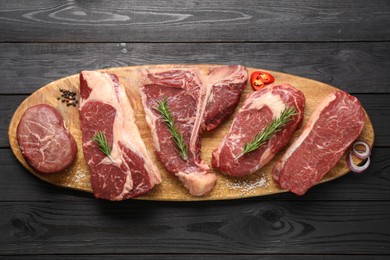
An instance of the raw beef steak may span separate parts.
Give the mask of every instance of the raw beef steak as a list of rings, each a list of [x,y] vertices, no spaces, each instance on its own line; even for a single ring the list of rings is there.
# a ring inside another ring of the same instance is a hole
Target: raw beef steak
[[[305,98],[302,92],[287,84],[278,86],[268,87],[252,93],[247,97],[243,105],[236,115],[229,131],[217,149],[213,151],[212,161],[212,165],[227,175],[236,176],[246,176],[256,171],[261,168],[266,164],[282,149],[287,145],[293,133],[300,123],[303,117],[304,112]],[[245,143],[249,143],[256,135],[269,125],[274,118],[278,118],[283,110],[294,106],[296,113],[290,122],[286,124],[284,128],[276,134],[258,149],[243,156],[239,157],[244,147]]]
[[[216,175],[210,171],[209,167],[201,158],[200,154],[201,146],[200,135],[203,130],[210,130],[215,128],[231,114],[236,106],[247,80],[247,70],[241,66],[220,66],[211,68],[208,75],[202,75],[198,68],[162,70],[157,69],[143,72],[143,80],[140,91],[146,115],[146,120],[152,132],[156,153],[168,172],[176,175],[192,195],[199,196],[207,194],[213,187],[216,181]],[[155,109],[158,101],[166,100],[178,131],[183,135],[183,139],[188,149],[188,160],[183,160],[179,155],[174,141],[159,112]]]
[[[312,186],[320,182],[321,178],[335,166],[352,142],[358,137],[362,130],[365,122],[365,113],[359,101],[354,97],[343,91],[336,91],[327,96],[319,105],[312,114],[299,137],[292,143],[283,156],[276,164],[273,170],[273,179],[278,182],[281,188],[289,190],[301,196]]]
[[[211,69],[208,76],[202,78],[202,83],[206,88],[206,105],[204,113],[204,126],[201,127],[203,131],[205,127],[208,132],[209,131],[217,127],[229,117],[234,111],[240,99],[242,91],[246,85],[247,75],[247,70],[242,66],[220,66]]]
[[[80,109],[80,122],[82,134],[83,150],[85,158],[91,173],[91,183],[95,197],[111,200],[121,200],[141,195],[147,192],[157,184],[161,182],[161,176],[151,159],[150,155],[145,146],[142,140],[138,129],[135,123],[134,112],[126,95],[124,87],[120,85],[118,79],[115,75],[91,71],[84,71],[80,73],[80,94],[81,98]],[[111,150],[111,159],[100,151],[98,146],[92,139],[95,134],[100,131],[104,132]]]
[[[75,159],[77,154],[77,146],[73,136],[69,133],[65,127],[63,119],[59,111],[50,105],[40,104],[28,108],[23,115],[17,127],[17,138],[20,148],[25,159],[34,170],[41,173],[54,173],[64,170],[70,166]]]

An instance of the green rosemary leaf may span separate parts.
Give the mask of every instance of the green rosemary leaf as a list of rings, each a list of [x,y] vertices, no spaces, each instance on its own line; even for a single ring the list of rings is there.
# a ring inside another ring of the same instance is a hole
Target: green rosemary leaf
[[[235,158],[236,160],[248,153],[249,153],[259,148],[266,142],[275,134],[281,130],[292,118],[296,113],[295,107],[291,106],[290,108],[285,108],[281,113],[280,117],[276,118],[273,119],[271,123],[260,132],[256,134],[254,138],[248,143],[245,142],[242,152]]]
[[[177,151],[183,160],[188,160],[188,153],[187,146],[184,142],[183,137],[178,131],[175,125],[174,119],[172,117],[168,107],[166,99],[165,99],[161,101],[157,101],[158,106],[155,109],[160,112],[161,115],[166,125],[174,140],[177,147]]]
[[[111,149],[108,143],[105,135],[106,134],[101,131],[99,131],[92,137],[92,141],[94,141],[99,147],[100,151],[101,151],[108,157],[112,160],[112,158],[110,154],[111,153]]]

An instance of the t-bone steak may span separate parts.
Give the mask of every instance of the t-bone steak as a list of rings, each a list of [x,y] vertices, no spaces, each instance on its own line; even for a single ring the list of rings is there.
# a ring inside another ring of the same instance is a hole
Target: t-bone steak
[[[278,182],[281,188],[289,190],[298,195],[302,195],[312,186],[320,182],[323,176],[333,168],[351,144],[359,135],[364,127],[365,119],[365,113],[360,103],[356,98],[345,92],[341,91],[335,91],[326,97],[318,106],[309,118],[307,123],[299,137],[292,143],[283,156],[276,164],[273,170],[273,179]]]
[[[17,138],[22,154],[30,166],[36,171],[45,174],[59,172],[69,167],[75,159],[77,154],[77,146],[73,137],[65,127],[61,113],[50,105],[40,104],[28,108],[23,115],[17,127]]]
[[[246,98],[243,105],[235,116],[230,129],[217,149],[213,151],[212,164],[215,168],[228,175],[237,177],[249,175],[261,168],[266,164],[282,149],[287,145],[293,133],[302,120],[304,112],[305,98],[303,93],[290,85],[285,85],[269,87],[252,93]],[[271,123],[273,119],[278,118],[283,110],[294,106],[296,113],[292,118],[284,127],[258,149],[239,157],[243,150],[245,143],[249,143],[254,137]]]
[[[146,115],[146,120],[151,130],[157,155],[168,171],[178,177],[193,196],[201,196],[206,194],[214,187],[216,180],[216,175],[212,173],[208,165],[201,158],[201,144],[200,135],[202,131],[214,129],[224,121],[234,111],[247,80],[247,70],[243,66],[237,65],[211,67],[206,76],[198,68],[156,69],[142,71],[143,79],[141,83],[140,91]],[[183,135],[183,139],[188,149],[188,160],[183,160],[179,155],[174,141],[160,114],[156,109],[157,101],[166,100],[178,131]]]
[[[158,170],[152,161],[135,123],[134,112],[126,95],[124,87],[120,84],[116,75],[92,71],[84,71],[80,73],[80,94],[81,98],[80,107],[80,122],[82,134],[83,151],[86,162],[91,173],[91,182],[94,195],[98,198],[113,200],[121,200],[138,196],[147,192],[152,189],[155,185],[161,182],[161,177]],[[98,145],[92,139],[95,134],[100,131],[103,132],[111,149],[110,158],[100,151]]]

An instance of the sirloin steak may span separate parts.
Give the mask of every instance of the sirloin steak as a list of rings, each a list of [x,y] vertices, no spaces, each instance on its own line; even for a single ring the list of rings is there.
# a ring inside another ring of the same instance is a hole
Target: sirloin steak
[[[365,113],[359,101],[354,97],[343,91],[335,91],[326,97],[313,112],[299,137],[292,143],[283,156],[275,165],[273,171],[273,178],[281,187],[299,195],[302,195],[312,186],[320,182],[323,176],[333,168],[351,144],[359,135],[364,127],[365,119]]]
[[[161,182],[161,177],[159,172],[153,162],[142,140],[138,129],[135,123],[134,112],[126,95],[124,87],[120,84],[116,75],[92,71],[84,71],[80,73],[80,94],[81,98],[80,107],[80,123],[82,134],[83,152],[89,169],[91,173],[91,182],[94,195],[98,198],[113,200],[121,200],[138,196],[147,192],[157,184]],[[105,135],[108,143],[111,148],[111,159],[103,154],[99,149],[98,145],[90,139],[99,131],[102,131]]]
[[[158,69],[143,71],[143,79],[141,83],[140,92],[146,115],[146,120],[151,130],[157,157],[161,160],[168,172],[176,175],[193,196],[201,196],[206,194],[214,187],[216,180],[216,175],[210,171],[209,166],[200,157],[201,146],[200,135],[203,130],[212,130],[220,124],[234,111],[247,80],[247,70],[242,66],[235,66],[224,66],[212,67],[207,75],[202,75],[199,69],[193,68],[182,68],[166,70]],[[166,100],[176,126],[188,149],[188,160],[183,160],[176,151],[176,145],[168,129],[156,108],[157,101]]]
[[[73,136],[69,133],[65,127],[62,115],[52,106],[44,104],[40,104],[28,108],[23,115],[17,127],[17,138],[22,154],[30,166],[36,171],[45,174],[59,172],[69,167],[75,159],[77,154],[77,146]]]
[[[290,85],[289,84],[269,87],[249,94],[244,103],[236,115],[233,121],[230,129],[217,149],[213,151],[212,164],[215,168],[228,175],[237,177],[249,175],[261,168],[266,164],[282,149],[287,145],[293,133],[302,120],[304,112],[305,98],[303,93]],[[288,123],[278,132],[258,149],[238,158],[244,147],[245,143],[249,143],[255,136],[270,124],[273,119],[278,118],[283,110],[294,105],[296,113]]]

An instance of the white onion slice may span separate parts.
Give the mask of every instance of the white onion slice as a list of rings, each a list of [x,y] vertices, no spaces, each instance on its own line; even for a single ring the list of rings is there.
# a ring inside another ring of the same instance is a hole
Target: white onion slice
[[[368,158],[370,156],[371,152],[371,150],[368,144],[362,141],[358,141],[353,144],[352,149],[353,152],[356,157],[363,160]],[[357,144],[358,145],[361,145],[365,147],[365,150],[362,152],[356,149]]]
[[[367,169],[370,164],[370,157],[365,158],[367,159],[364,165],[360,166],[354,164],[352,157],[352,153],[354,152],[351,151],[347,159],[347,163],[349,167],[351,170],[352,171],[356,173],[361,173]]]

